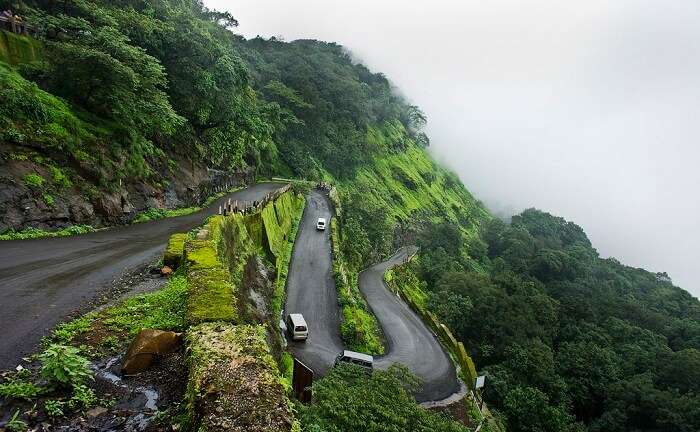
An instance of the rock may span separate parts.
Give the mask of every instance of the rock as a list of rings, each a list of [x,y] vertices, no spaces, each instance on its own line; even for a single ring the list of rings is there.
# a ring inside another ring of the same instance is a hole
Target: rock
[[[94,217],[94,207],[88,202],[78,195],[74,195],[69,198],[68,203],[70,210],[70,214],[72,219],[75,223],[82,224],[89,224],[93,223]]]
[[[168,276],[172,275],[173,271],[169,266],[164,266],[161,270],[161,275],[168,277]]]
[[[182,334],[169,331],[165,331],[150,329],[143,329],[132,342],[126,355],[122,368],[122,373],[128,375],[136,374],[147,369],[155,358],[159,355],[166,354],[175,351],[182,342]]]
[[[199,240],[204,240],[208,239],[209,234],[209,230],[203,228],[199,230],[196,237]]]
[[[108,410],[108,409],[104,407],[96,407],[86,412],[87,417],[97,417],[109,411]]]
[[[94,204],[94,208],[101,214],[108,223],[113,224],[118,223],[122,214],[122,205],[121,196],[116,194],[106,194],[102,193]]]

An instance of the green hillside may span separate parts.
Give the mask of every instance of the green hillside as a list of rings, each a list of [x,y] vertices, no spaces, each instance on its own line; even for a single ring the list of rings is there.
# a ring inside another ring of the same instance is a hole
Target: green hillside
[[[392,285],[436,315],[468,349],[480,373],[487,374],[486,400],[512,431],[700,431],[700,303],[665,277],[600,258],[580,226],[537,210],[526,210],[507,224],[493,217],[453,174],[430,158],[425,115],[395,92],[388,78],[356,62],[341,45],[311,40],[284,42],[274,38],[245,40],[229,31],[238,24],[230,14],[208,10],[198,0],[74,0],[69,2],[0,0],[0,9],[11,7],[39,26],[39,43],[4,34],[0,42],[0,194],[0,231],[30,228],[54,229],[70,224],[102,225],[130,221],[125,202],[142,212],[156,204],[173,207],[162,196],[181,195],[207,178],[207,168],[259,178],[279,176],[328,182],[335,187],[334,265],[344,320],[341,334],[350,347],[376,353],[382,353],[382,334],[357,288],[357,273],[404,245],[415,244],[421,248],[416,260],[392,272]],[[401,412],[416,419],[416,430],[428,430],[443,420],[424,417],[400,383],[402,370],[365,380],[339,372],[320,384],[319,401],[300,413],[303,431],[344,431],[380,417],[385,422],[365,430],[402,430],[407,421],[392,415],[386,388],[397,390]],[[342,404],[345,381],[355,395],[375,395],[368,414]],[[27,218],[18,210],[28,205],[46,219]]]

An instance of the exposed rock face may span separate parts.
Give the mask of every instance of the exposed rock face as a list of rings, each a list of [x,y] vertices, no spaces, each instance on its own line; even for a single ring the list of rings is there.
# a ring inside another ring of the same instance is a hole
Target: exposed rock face
[[[21,230],[30,227],[49,230],[63,228],[77,224],[91,225],[95,227],[128,223],[139,213],[150,208],[174,208],[199,204],[211,194],[236,185],[243,185],[253,179],[253,171],[236,173],[213,171],[176,155],[169,155],[176,161],[175,170],[161,172],[159,178],[166,187],[138,180],[119,181],[113,178],[114,174],[82,162],[73,161],[70,168],[57,160],[65,159],[66,154],[53,160],[45,155],[39,155],[40,148],[30,150],[0,142],[0,233],[10,229]],[[27,174],[39,176],[41,183],[26,182]],[[65,179],[55,179],[55,168],[61,168]]]
[[[182,342],[182,334],[169,331],[164,331],[149,329],[143,329],[132,342],[126,355],[122,368],[122,374],[132,375],[146,370],[157,356],[173,352],[177,349]]]
[[[259,256],[255,255],[249,258],[244,269],[244,274],[240,297],[243,303],[241,307],[245,314],[245,320],[248,322],[265,323],[268,318],[269,312],[269,308],[266,300],[271,298],[273,291],[271,273],[265,265]]]

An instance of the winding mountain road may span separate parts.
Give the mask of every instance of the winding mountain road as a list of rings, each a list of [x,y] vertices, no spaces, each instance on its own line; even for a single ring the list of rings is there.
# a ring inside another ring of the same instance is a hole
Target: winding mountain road
[[[282,183],[260,183],[245,189],[234,192],[216,201],[202,211],[189,215],[120,227],[72,237],[54,238],[0,242],[0,370],[14,368],[23,357],[31,353],[45,334],[73,311],[95,298],[99,293],[121,275],[153,259],[161,253],[170,235],[176,232],[185,232],[201,224],[204,218],[218,212],[218,206],[229,198],[248,201],[258,200],[281,187]]]
[[[309,328],[309,338],[304,342],[290,342],[290,351],[318,375],[324,375],[333,364],[336,357],[344,348],[339,332],[340,314],[332,271],[331,243],[329,230],[317,231],[315,226],[318,218],[323,217],[330,221],[332,212],[326,197],[317,191],[312,191],[307,199],[307,203],[298,232],[288,275],[287,297],[285,305],[285,313],[303,313]],[[375,358],[375,365],[383,370],[395,363],[403,363],[423,381],[423,387],[415,396],[419,402],[447,399],[464,391],[457,378],[454,366],[438,341],[415,312],[388,290],[383,281],[383,274],[388,268],[403,262],[412,250],[405,247],[386,261],[369,268],[359,275],[359,286],[381,326],[387,341],[387,355]]]

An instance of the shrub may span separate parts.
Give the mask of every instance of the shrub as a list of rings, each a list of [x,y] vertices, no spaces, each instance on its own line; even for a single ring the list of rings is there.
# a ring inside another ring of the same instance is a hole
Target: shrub
[[[24,176],[24,181],[27,186],[32,187],[40,187],[44,184],[45,180],[43,177],[35,173],[29,173]]]
[[[369,432],[412,431],[418,432],[441,431],[465,432],[469,430],[456,422],[422,408],[416,403],[410,392],[417,389],[418,379],[403,366],[392,366],[386,371],[376,371],[369,377],[360,367],[343,365],[334,368],[322,379],[313,383],[314,402],[308,407],[301,407],[301,417],[304,430],[337,431],[348,431],[361,430]]]
[[[32,383],[19,380],[10,380],[1,384],[0,385],[0,396],[6,399],[19,399],[30,400],[34,398],[42,392],[42,390]]]
[[[44,402],[44,409],[47,415],[52,418],[62,417],[64,414],[63,408],[67,402],[65,402],[58,400],[51,399]]]
[[[53,206],[55,203],[55,198],[51,195],[47,193],[43,193],[42,197],[45,203],[49,206]]]
[[[62,387],[71,387],[76,388],[92,377],[92,373],[88,359],[82,356],[77,348],[70,346],[52,344],[38,357],[42,363],[41,373],[51,384]]]
[[[52,182],[56,185],[62,188],[67,188],[72,186],[72,182],[64,172],[63,170],[59,168],[54,166],[50,166],[49,168],[51,172],[52,176]]]

